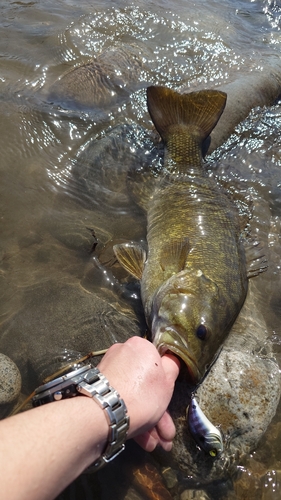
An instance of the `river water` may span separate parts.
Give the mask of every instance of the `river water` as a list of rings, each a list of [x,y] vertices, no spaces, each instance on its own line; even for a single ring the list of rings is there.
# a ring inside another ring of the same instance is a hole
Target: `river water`
[[[279,55],[281,43],[280,25],[281,5],[276,1],[252,1],[214,0],[195,2],[177,0],[122,2],[105,1],[40,0],[0,3],[0,34],[1,67],[0,78],[0,133],[1,155],[0,173],[1,233],[0,254],[1,258],[0,351],[10,356],[21,369],[24,394],[28,394],[41,379],[63,362],[95,349],[105,348],[117,341],[123,341],[131,335],[145,332],[137,284],[126,284],[126,276],[113,261],[112,242],[145,239],[145,220],[143,214],[131,201],[126,184],[128,168],[134,163],[141,165],[151,159],[156,169],[158,159],[149,153],[159,148],[149,134],[152,129],[146,107],[144,86],[148,83],[168,86],[178,90],[217,86],[242,77],[262,67],[268,59]],[[280,102],[268,108],[256,108],[235,130],[229,141],[209,158],[209,169],[230,185],[237,179],[244,194],[263,201],[254,207],[255,232],[265,234],[269,248],[269,271],[262,276],[259,288],[259,302],[267,323],[268,337],[279,359],[281,351],[280,252],[281,180],[280,133],[281,117]],[[247,466],[237,466],[239,481],[220,492],[220,496],[204,497],[198,481],[197,491],[167,486],[154,497],[139,483],[125,459],[122,470],[102,471],[98,479],[82,476],[60,498],[102,499],[197,498],[249,498],[247,483],[255,490],[255,498],[280,499],[281,462],[280,410],[275,417],[269,434],[247,458]],[[81,110],[53,104],[48,98],[50,86],[66,72],[97,57],[111,47],[120,47],[120,43],[139,47],[143,52],[143,67],[119,101],[102,106],[81,106]],[[144,458],[134,447],[130,452],[138,465]],[[148,469],[148,476],[157,487],[160,480]],[[120,144],[126,142],[125,154]]]

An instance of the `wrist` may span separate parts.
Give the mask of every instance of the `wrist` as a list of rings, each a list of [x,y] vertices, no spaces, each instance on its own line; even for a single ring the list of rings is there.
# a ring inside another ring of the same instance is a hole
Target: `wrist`
[[[114,459],[125,447],[124,445],[129,427],[129,419],[126,406],[116,390],[110,386],[109,381],[98,369],[93,367],[90,364],[76,369],[41,386],[35,390],[35,395],[33,398],[33,406],[40,406],[52,402],[58,402],[65,399],[70,399],[81,400],[81,395],[88,397],[96,406],[103,414],[102,423],[106,422],[107,435],[104,443],[104,430],[100,438],[103,443],[101,444],[97,441],[100,456],[97,463],[94,456],[92,462],[92,470],[95,471],[108,462]],[[97,421],[97,428],[93,431],[96,436],[99,431],[99,421]]]
[[[110,385],[115,388],[118,393],[126,406],[128,415],[130,420],[130,423],[127,434],[127,439],[133,438],[140,432],[143,425],[143,421],[145,420],[145,425],[147,425],[147,421],[143,415],[143,401],[140,405],[137,395],[137,390],[133,389],[137,387],[138,381],[134,381],[132,384],[132,379],[127,375],[124,369],[120,367],[120,371],[116,371],[113,373],[110,366],[99,366],[98,367],[108,380]]]
[[[130,421],[125,403],[116,390],[110,384],[105,375],[100,372],[98,368],[91,368],[86,374],[81,382],[77,385],[77,389],[80,394],[93,398],[96,403],[102,408],[106,416],[108,424],[108,433],[107,444],[98,461],[93,463],[91,467],[91,471],[95,471],[118,456],[125,448],[125,444],[129,428]]]

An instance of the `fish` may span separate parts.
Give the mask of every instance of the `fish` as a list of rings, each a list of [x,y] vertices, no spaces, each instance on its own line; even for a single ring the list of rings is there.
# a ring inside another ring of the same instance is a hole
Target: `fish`
[[[246,250],[241,235],[241,217],[235,204],[213,178],[207,175],[203,165],[202,146],[219,120],[226,103],[226,93],[215,90],[209,90],[180,94],[169,88],[151,85],[147,90],[147,105],[152,120],[164,143],[164,167],[152,184],[141,204],[146,211],[147,219],[147,247],[135,242],[121,243],[113,248],[118,261],[127,271],[140,281],[142,302],[152,341],[161,355],[170,351],[182,359],[187,367],[191,381],[196,384],[201,380],[221,347],[242,307],[247,294],[248,282],[251,272],[247,272]],[[257,265],[251,275],[258,274]]]
[[[220,430],[211,423],[200,408],[198,403],[193,395],[191,399],[190,404],[187,411],[187,419],[190,432],[192,436],[200,448],[210,455],[213,459],[223,452],[223,441],[222,436]]]

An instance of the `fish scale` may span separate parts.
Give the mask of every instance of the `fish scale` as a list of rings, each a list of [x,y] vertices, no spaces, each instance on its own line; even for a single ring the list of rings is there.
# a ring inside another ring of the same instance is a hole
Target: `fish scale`
[[[172,135],[169,140],[167,151],[165,158],[165,164],[164,166],[170,175],[175,175],[186,174],[186,168],[189,163],[191,167],[189,175],[195,174],[196,170],[201,167],[202,161],[202,155],[197,141],[192,137],[186,137],[186,129],[182,126],[178,127],[172,127]]]

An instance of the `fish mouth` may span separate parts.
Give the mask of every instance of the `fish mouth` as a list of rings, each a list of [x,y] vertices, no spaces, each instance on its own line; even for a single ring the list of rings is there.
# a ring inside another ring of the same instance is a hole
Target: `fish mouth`
[[[172,328],[167,327],[163,330],[161,327],[157,332],[153,340],[153,343],[161,356],[169,351],[174,354],[181,358],[186,365],[193,382],[196,383],[200,380],[201,374],[196,362],[191,355],[187,345],[179,334]]]

